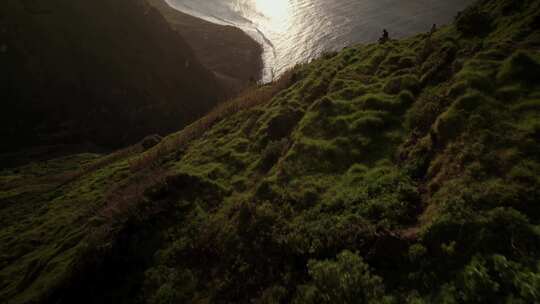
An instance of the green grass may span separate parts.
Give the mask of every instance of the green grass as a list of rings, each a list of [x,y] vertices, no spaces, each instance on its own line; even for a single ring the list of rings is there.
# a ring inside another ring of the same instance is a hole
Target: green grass
[[[540,301],[540,228],[539,89],[537,48],[540,38],[530,29],[539,10],[538,2],[523,0],[513,8],[513,2],[502,0],[479,4],[492,22],[487,32],[462,33],[469,25],[443,27],[429,38],[424,34],[385,44],[356,45],[298,67],[284,81],[257,88],[141,154],[136,150],[105,162],[102,157],[86,155],[2,172],[2,252],[15,252],[1,256],[0,295],[14,303],[55,298],[51,293],[64,285],[67,280],[98,272],[112,276],[105,285],[91,278],[72,288],[80,294],[68,294],[64,301],[101,302],[90,290],[116,294],[115,303],[175,303],[179,302],[214,303],[532,303]],[[130,267],[96,264],[75,275],[72,268],[87,262],[87,255],[102,247],[113,249],[96,252],[106,261],[126,255],[138,262]],[[93,168],[56,189],[55,183],[37,183],[78,167]],[[128,284],[117,276],[134,278]],[[90,166],[102,160],[103,166]],[[146,237],[156,241],[140,242]]]

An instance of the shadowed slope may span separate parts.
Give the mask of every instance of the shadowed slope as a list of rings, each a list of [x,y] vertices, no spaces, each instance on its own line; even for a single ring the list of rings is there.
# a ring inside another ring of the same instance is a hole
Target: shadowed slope
[[[539,1],[492,0],[480,2],[459,16],[455,24],[434,32],[387,43],[353,46],[296,68],[278,82],[250,90],[145,152],[137,146],[108,156],[82,155],[2,172],[0,250],[0,297],[17,304],[41,298],[63,303],[535,303],[540,301],[540,174],[539,111],[540,81],[536,76],[540,66]],[[486,30],[475,31],[473,16],[481,14]]]
[[[214,105],[224,95],[213,75],[200,64],[189,47],[156,10],[142,0],[132,1],[123,0],[73,1],[62,0],[53,2],[27,0],[23,1],[8,0],[3,3],[0,9],[1,46],[0,61],[2,68],[1,90],[3,106],[0,122],[3,141],[2,152],[39,145],[80,144],[87,142],[110,148],[130,144],[151,133],[166,133],[177,130],[199,117]]]

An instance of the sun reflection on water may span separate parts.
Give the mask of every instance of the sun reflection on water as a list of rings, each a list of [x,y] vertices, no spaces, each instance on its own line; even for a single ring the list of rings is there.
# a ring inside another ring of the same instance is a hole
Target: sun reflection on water
[[[255,7],[257,11],[263,18],[265,27],[270,30],[278,33],[282,33],[286,32],[289,27],[291,23],[292,15],[292,6],[289,0],[251,0],[255,2]]]

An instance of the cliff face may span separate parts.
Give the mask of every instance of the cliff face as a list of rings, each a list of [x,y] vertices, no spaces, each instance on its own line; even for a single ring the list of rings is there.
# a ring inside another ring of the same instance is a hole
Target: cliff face
[[[0,302],[17,303],[448,303],[540,303],[540,123],[540,2],[533,0],[484,0],[460,14],[453,25],[404,39],[350,47],[301,66],[274,83],[256,88],[221,106],[188,127],[165,138],[160,144],[145,152],[138,144],[108,155],[81,154],[0,172]]]
[[[38,145],[79,144],[87,142],[106,147],[119,147],[133,142],[150,133],[166,133],[179,129],[209,110],[223,95],[223,91],[218,85],[213,74],[201,65],[188,45],[169,25],[159,13],[144,1],[113,0],[79,1],[62,0],[51,2],[32,0],[7,0],[0,7],[0,53],[2,104],[0,128],[3,143],[1,150],[5,152]]]
[[[175,30],[177,30],[188,43],[194,49],[195,53],[205,67],[214,72],[220,81],[234,94],[261,78],[262,62],[262,47],[245,33],[240,29],[230,26],[217,25],[180,12],[170,7],[165,0],[146,0],[153,6],[159,10]]]

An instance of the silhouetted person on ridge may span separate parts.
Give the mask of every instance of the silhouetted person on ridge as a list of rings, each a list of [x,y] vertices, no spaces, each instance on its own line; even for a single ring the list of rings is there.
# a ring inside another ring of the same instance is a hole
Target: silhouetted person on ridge
[[[381,38],[379,39],[379,43],[383,44],[390,40],[389,35],[389,34],[387,30],[385,29],[383,29],[383,34]]]
[[[437,30],[437,25],[435,24],[434,23],[431,29],[429,34],[430,36],[434,34]]]

